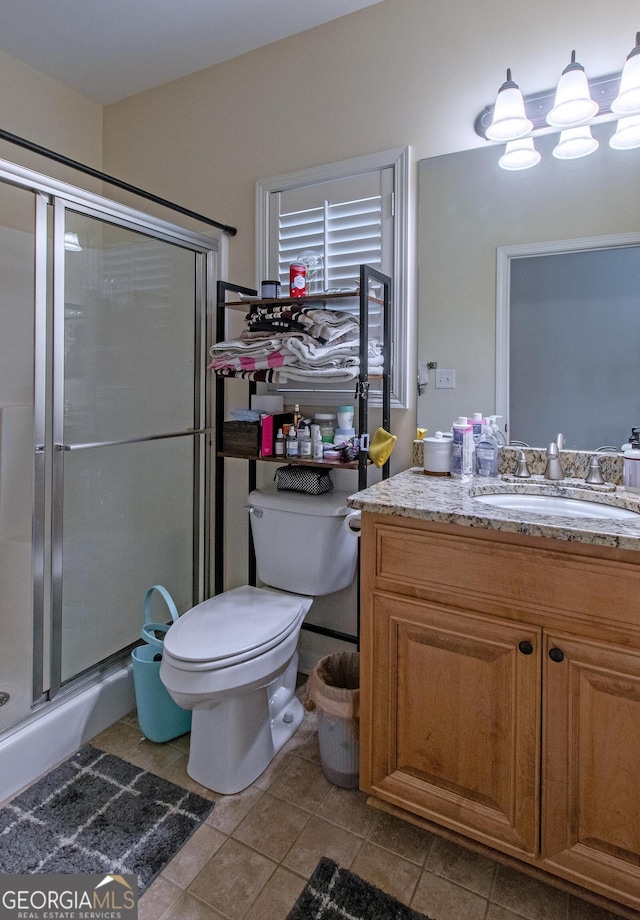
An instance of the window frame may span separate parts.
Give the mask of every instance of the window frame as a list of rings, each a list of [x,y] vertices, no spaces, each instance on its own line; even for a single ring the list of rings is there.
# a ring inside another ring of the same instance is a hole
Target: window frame
[[[393,244],[391,340],[390,379],[392,408],[407,408],[409,404],[409,292],[408,288],[409,226],[410,147],[403,147],[260,180],[256,181],[256,289],[260,288],[261,280],[269,276],[269,248],[272,217],[270,210],[270,196],[274,193],[339,179],[346,179],[365,173],[391,168],[393,172]],[[376,394],[371,392],[371,401],[375,405]]]

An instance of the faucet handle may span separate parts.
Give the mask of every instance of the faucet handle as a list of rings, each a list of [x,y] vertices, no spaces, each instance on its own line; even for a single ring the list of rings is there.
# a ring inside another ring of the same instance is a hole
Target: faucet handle
[[[558,433],[556,440],[557,448],[558,446],[558,452],[562,450],[564,446],[565,437],[562,433]]]
[[[530,478],[531,474],[527,463],[526,456],[524,450],[520,450],[520,456],[518,460],[517,467],[515,474],[516,478]]]
[[[591,459],[589,470],[585,480],[586,483],[595,484],[603,484],[604,480],[602,476],[599,457],[595,453]]]

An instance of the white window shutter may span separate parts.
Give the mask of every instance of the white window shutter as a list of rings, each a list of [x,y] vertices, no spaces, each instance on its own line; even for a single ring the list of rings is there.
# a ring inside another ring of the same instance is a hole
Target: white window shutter
[[[364,263],[392,277],[391,356],[392,406],[406,406],[408,402],[407,354],[408,350],[406,305],[409,150],[405,148],[262,180],[256,183],[257,243],[258,277],[263,278],[279,278],[283,297],[289,293],[289,266],[307,249],[322,254],[324,275],[321,285],[324,290],[356,290],[359,283],[359,266]],[[382,339],[381,310],[374,307],[369,313],[369,341]],[[340,302],[340,309],[350,309],[348,301]]]

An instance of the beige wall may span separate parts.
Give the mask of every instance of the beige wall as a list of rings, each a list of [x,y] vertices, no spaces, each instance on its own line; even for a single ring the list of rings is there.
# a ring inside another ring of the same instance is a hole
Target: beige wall
[[[104,123],[104,169],[201,212],[238,227],[238,235],[230,243],[230,277],[248,285],[254,282],[254,184],[256,179],[409,144],[416,164],[419,159],[480,145],[472,125],[478,112],[492,101],[509,65],[526,92],[551,88],[574,48],[594,76],[618,71],[633,43],[638,24],[636,0],[617,0],[604,21],[601,0],[540,0],[529,4],[490,0],[473,4],[465,0],[385,0],[366,9],[106,108]],[[393,458],[396,469],[409,464],[415,417],[415,403],[408,412],[395,412],[394,429],[401,437]]]
[[[0,51],[0,84],[3,88],[0,98],[0,128],[6,131],[97,169],[102,168],[102,131],[103,107]],[[96,184],[91,185],[76,172],[8,142],[0,141],[0,158],[25,166],[50,176],[98,191]]]

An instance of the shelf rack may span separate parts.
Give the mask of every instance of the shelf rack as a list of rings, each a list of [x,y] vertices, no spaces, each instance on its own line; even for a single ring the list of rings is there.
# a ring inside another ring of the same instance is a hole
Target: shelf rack
[[[390,383],[391,327],[390,318],[391,278],[366,264],[359,267],[359,288],[357,292],[330,293],[305,297],[258,298],[256,290],[220,280],[217,285],[217,303],[215,323],[215,342],[227,339],[227,310],[248,312],[252,305],[279,304],[294,304],[298,306],[318,305],[328,309],[340,307],[340,303],[346,300],[357,300],[359,308],[360,336],[359,345],[359,373],[355,381],[355,398],[358,408],[358,432],[368,432],[369,410],[369,392],[371,379],[382,379],[382,428],[390,431]],[[359,451],[358,460],[351,463],[305,460],[292,460],[280,457],[261,457],[223,451],[222,433],[225,410],[225,377],[215,377],[214,415],[215,447],[214,531],[215,538],[214,594],[224,592],[224,541],[225,507],[224,502],[225,460],[229,458],[246,460],[248,464],[248,492],[256,489],[256,470],[258,462],[277,462],[357,471],[358,490],[366,487],[370,462],[366,451]],[[368,347],[369,311],[371,302],[382,306],[383,314],[383,373],[370,376],[368,372]],[[357,633],[353,635],[310,623],[303,623],[303,629],[359,645],[359,570],[358,566],[358,602]],[[248,566],[248,583],[255,586],[257,580],[256,563],[251,531],[249,527]],[[371,284],[377,284],[382,292],[381,296],[370,295]],[[382,468],[382,479],[388,478],[390,469],[388,460]],[[248,382],[249,397],[257,392],[256,382]],[[239,300],[227,300],[228,295],[240,296]],[[331,391],[327,391],[327,397],[331,398]]]

